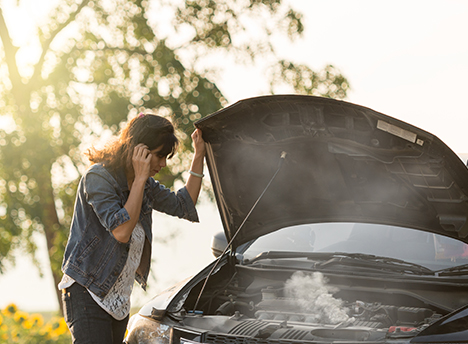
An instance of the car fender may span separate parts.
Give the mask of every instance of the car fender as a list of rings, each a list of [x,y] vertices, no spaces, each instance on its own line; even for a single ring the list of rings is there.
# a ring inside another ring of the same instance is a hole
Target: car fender
[[[192,276],[170,287],[159,294],[143,306],[139,312],[139,314],[146,316],[150,316],[154,313],[153,309],[160,311],[165,311],[170,303],[179,292],[182,289],[192,280]]]
[[[464,343],[468,343],[468,305],[467,305],[441,318],[431,325],[422,331],[414,338],[409,342],[412,343]]]
[[[170,311],[174,311],[177,307],[171,303],[178,301],[177,304],[185,302],[185,299],[188,295],[189,291],[198,283],[206,278],[210,273],[215,274],[227,261],[227,255],[225,255],[212,262],[197,274],[198,275],[191,276],[165,290],[156,296],[141,308],[139,314],[146,316],[150,316],[158,318],[163,315],[169,307],[171,307]],[[173,300],[185,292],[187,295],[183,296],[175,301]],[[217,269],[213,271],[214,265],[216,265]]]

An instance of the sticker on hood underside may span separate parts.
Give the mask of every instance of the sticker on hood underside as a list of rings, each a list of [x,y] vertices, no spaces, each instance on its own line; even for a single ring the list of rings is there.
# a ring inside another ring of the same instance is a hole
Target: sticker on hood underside
[[[378,120],[377,127],[377,129],[379,129],[386,132],[404,139],[410,142],[415,143],[418,135],[407,130],[403,129],[399,127],[383,121],[382,120]]]

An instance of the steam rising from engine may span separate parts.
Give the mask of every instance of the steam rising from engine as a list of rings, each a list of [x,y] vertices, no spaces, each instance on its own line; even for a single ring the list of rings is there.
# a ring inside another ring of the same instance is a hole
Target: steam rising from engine
[[[337,289],[327,285],[327,281],[321,272],[315,272],[311,275],[307,275],[300,271],[292,275],[290,279],[286,281],[284,293],[286,297],[290,299],[300,308],[301,312],[310,314],[314,318],[314,322],[325,324],[336,324],[350,320],[347,309],[343,306],[344,302],[340,299],[335,299],[331,293],[336,293]]]

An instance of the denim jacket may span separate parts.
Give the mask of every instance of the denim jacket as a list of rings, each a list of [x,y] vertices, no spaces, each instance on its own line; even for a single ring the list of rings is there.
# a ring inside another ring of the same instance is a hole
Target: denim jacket
[[[112,234],[113,230],[130,219],[129,215],[124,207],[129,195],[127,180],[123,170],[113,173],[100,164],[93,164],[82,178],[79,184],[75,204],[74,214],[62,265],[62,271],[83,286],[102,298],[108,293],[120,274],[127,260],[130,242],[126,243],[119,242]],[[150,177],[146,182],[139,220],[144,228],[146,238],[140,264],[135,276],[136,281],[145,289],[150,268],[152,235],[152,209],[198,223],[198,216],[192,200],[185,187],[175,193]]]

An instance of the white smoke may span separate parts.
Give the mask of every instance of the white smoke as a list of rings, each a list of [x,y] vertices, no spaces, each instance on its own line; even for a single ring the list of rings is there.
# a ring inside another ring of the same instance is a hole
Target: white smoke
[[[336,324],[350,320],[342,300],[334,298],[332,294],[338,289],[326,285],[327,281],[324,277],[322,273],[318,272],[308,275],[300,271],[293,274],[290,279],[286,281],[284,290],[285,296],[293,300],[303,313],[310,314],[313,322],[325,324]]]

